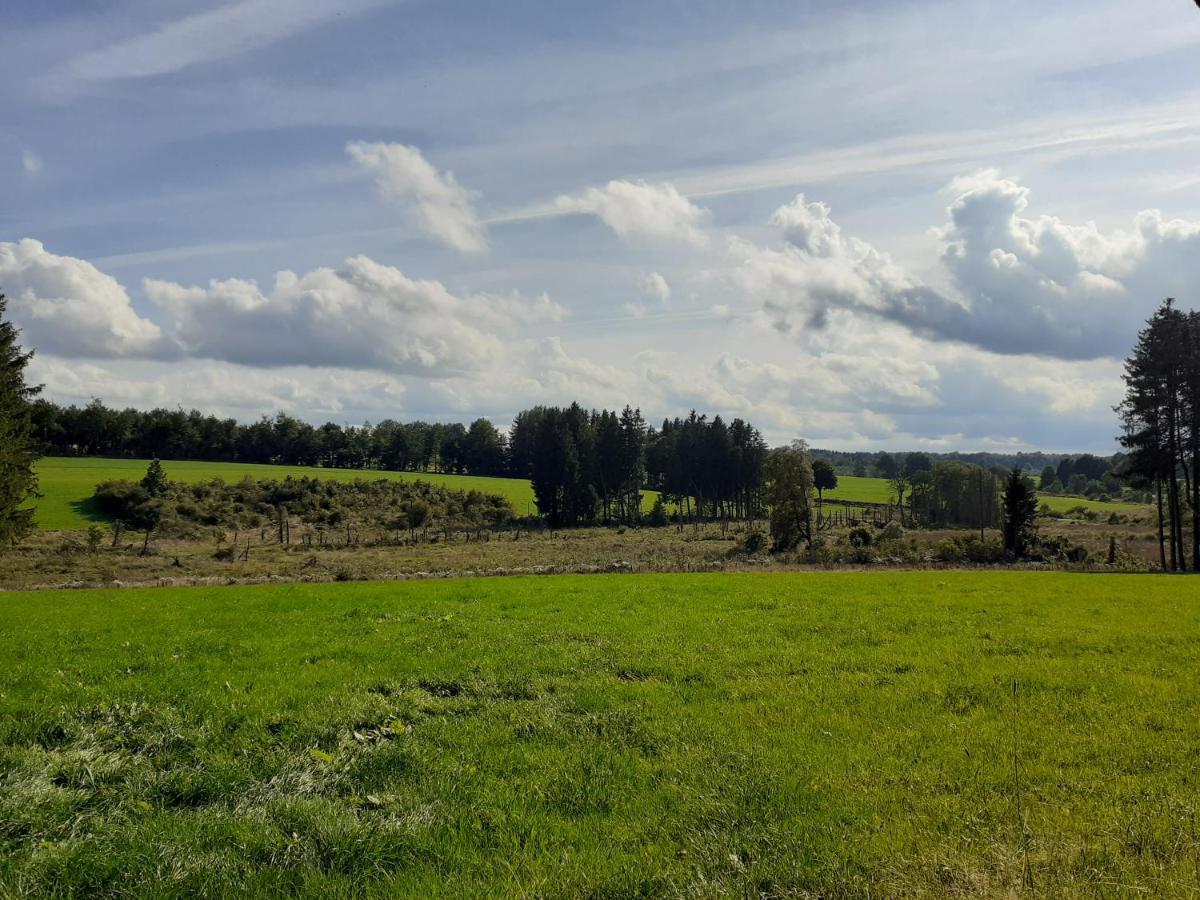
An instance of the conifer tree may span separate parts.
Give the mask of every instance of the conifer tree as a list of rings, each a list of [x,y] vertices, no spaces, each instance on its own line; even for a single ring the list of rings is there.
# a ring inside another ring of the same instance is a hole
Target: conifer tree
[[[1035,537],[1037,508],[1037,496],[1032,484],[1019,468],[1014,467],[1010,472],[1006,485],[1002,503],[1003,519],[1003,529],[1005,548],[1012,556],[1019,559],[1027,555],[1032,546]]]
[[[19,331],[5,318],[7,299],[0,293],[0,544],[15,544],[32,528],[33,510],[24,506],[27,500],[38,495],[34,464],[38,456],[31,423],[32,401],[41,388],[27,385],[23,374],[33,352],[21,350],[17,342]]]

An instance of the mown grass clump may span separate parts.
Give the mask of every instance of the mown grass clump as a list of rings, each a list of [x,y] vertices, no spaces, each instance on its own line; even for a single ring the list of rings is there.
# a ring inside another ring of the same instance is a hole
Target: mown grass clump
[[[1010,895],[1034,885],[1041,896],[1089,896],[1120,891],[1183,896],[1194,889],[1200,849],[1195,832],[1200,736],[1200,608],[1191,581],[1159,577],[929,571],[925,573],[593,577],[0,594],[0,896],[259,895],[815,896]]]

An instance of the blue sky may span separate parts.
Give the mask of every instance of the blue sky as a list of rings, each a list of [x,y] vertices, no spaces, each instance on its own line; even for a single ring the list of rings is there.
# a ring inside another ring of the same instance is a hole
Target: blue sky
[[[1112,449],[1121,362],[1139,323],[1167,293],[1192,306],[1200,280],[1200,12],[1187,0],[1084,2],[497,3],[292,0],[15,2],[5,5],[6,52],[0,59],[0,286],[36,355],[34,373],[54,399],[201,408],[246,419],[281,409],[315,421],[487,415],[502,424],[529,403],[641,404],[651,419],[696,408],[755,421],[776,442],[799,436],[828,447]]]

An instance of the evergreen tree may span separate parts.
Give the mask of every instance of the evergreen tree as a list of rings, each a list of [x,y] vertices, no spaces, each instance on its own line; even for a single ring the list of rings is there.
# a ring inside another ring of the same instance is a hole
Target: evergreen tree
[[[34,464],[39,454],[35,448],[32,423],[32,401],[41,388],[28,386],[24,379],[24,371],[33,353],[23,351],[17,343],[19,332],[5,317],[7,301],[0,293],[0,543],[12,545],[24,537],[32,527],[33,509],[23,508],[27,500],[37,496],[37,483]]]
[[[1032,484],[1018,468],[1014,467],[1009,474],[1002,501],[1004,543],[1006,551],[1016,558],[1022,558],[1027,555],[1034,541],[1036,532],[1037,496]]]
[[[163,496],[169,488],[169,481],[160,461],[156,458],[151,461],[143,478],[140,483],[142,487],[150,497],[155,498]]]

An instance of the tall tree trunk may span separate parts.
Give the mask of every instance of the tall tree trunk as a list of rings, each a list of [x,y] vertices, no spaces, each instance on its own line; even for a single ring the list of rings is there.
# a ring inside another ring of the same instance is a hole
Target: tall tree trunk
[[[1158,523],[1157,533],[1161,567],[1163,571],[1167,571],[1167,563],[1165,543],[1163,488],[1161,476],[1156,476],[1155,482],[1156,488]]]

